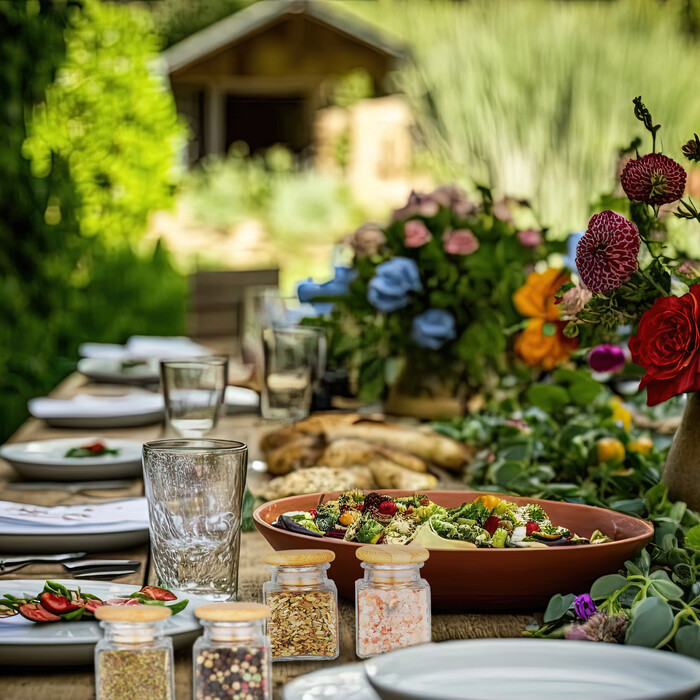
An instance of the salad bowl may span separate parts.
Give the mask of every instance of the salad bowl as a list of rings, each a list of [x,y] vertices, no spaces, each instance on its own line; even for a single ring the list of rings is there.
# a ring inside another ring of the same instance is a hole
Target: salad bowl
[[[430,556],[421,573],[430,583],[433,609],[438,612],[473,611],[508,612],[542,610],[554,593],[586,593],[594,580],[603,575],[616,572],[626,560],[634,557],[653,537],[653,526],[648,522],[618,512],[590,506],[493,494],[518,505],[539,504],[554,522],[588,539],[597,529],[613,540],[602,544],[518,549],[492,548],[456,549],[429,548]],[[362,544],[326,537],[317,537],[275,527],[271,524],[282,514],[297,511],[308,511],[317,507],[320,500],[329,501],[339,497],[339,492],[300,495],[269,502],[256,509],[254,519],[257,528],[275,550],[298,548],[319,548],[332,550],[336,557],[329,571],[342,597],[354,598],[354,583],[363,573],[354,552]],[[486,494],[476,491],[432,491],[425,494],[435,503],[446,508],[455,508]],[[382,494],[396,498],[414,495],[410,490],[381,490]]]

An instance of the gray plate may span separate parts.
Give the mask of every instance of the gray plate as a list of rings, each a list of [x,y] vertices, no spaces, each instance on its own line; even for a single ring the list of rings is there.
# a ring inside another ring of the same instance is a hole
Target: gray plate
[[[623,645],[562,640],[510,639],[456,641],[412,647],[376,657],[364,663],[369,681],[382,700],[490,700],[506,698],[511,700],[692,700],[700,690],[700,662],[679,654]]]
[[[367,680],[363,664],[358,663],[338,666],[331,666],[294,679],[283,688],[282,695],[283,700],[327,700],[334,698],[345,700],[379,700],[379,696],[371,688]]]
[[[0,533],[0,552],[28,554],[41,553],[63,553],[77,551],[94,552],[113,551],[131,548],[147,542],[149,538],[148,526],[138,530],[124,529],[124,524],[117,524],[111,527],[102,525],[101,530],[68,533],[57,531],[56,528],[44,534],[6,534]]]

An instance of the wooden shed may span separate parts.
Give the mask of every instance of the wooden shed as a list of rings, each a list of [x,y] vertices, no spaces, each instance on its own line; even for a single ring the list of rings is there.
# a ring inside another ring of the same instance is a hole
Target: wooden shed
[[[280,142],[296,153],[304,153],[311,143],[315,110],[322,105],[322,87],[330,78],[342,76],[361,68],[372,78],[376,96],[386,95],[386,76],[403,56],[403,50],[366,24],[321,0],[262,0],[198,32],[166,50],[163,54],[179,113],[189,122],[192,134],[188,159],[193,162],[208,154],[225,153],[232,143],[239,140],[247,142],[251,152]]]

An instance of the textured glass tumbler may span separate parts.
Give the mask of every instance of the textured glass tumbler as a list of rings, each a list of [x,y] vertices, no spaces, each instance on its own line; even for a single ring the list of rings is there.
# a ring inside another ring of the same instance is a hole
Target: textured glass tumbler
[[[247,445],[237,441],[198,439],[177,439],[147,442],[143,447],[143,464],[146,495],[149,509],[151,556],[160,585],[198,594],[213,600],[223,601],[236,600],[237,593],[242,504],[245,487],[248,452]]]
[[[178,435],[185,437],[202,437],[211,431],[216,425],[223,401],[228,378],[228,358],[220,356],[161,361],[161,383],[164,399],[167,423]]]

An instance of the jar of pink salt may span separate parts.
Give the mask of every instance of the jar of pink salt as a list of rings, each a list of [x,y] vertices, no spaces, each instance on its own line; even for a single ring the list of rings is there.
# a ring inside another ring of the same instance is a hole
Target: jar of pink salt
[[[428,549],[409,546],[393,545],[362,546],[355,552],[364,570],[364,578],[356,581],[356,652],[358,657],[366,658],[395,649],[431,642],[431,601],[429,584],[420,576],[420,569],[429,556]]]

